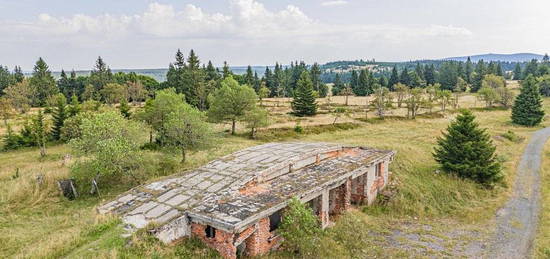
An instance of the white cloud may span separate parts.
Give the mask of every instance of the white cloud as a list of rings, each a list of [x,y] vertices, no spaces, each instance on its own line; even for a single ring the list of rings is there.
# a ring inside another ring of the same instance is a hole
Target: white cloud
[[[213,53],[220,58],[218,65],[224,58],[239,64],[256,63],[268,63],[278,60],[300,59],[310,57],[318,62],[331,55],[337,55],[341,52],[354,57],[374,56],[383,47],[404,49],[411,44],[426,42],[445,45],[448,41],[470,37],[473,33],[465,28],[450,25],[370,24],[330,24],[311,18],[293,4],[279,10],[271,10],[256,0],[229,0],[228,13],[208,12],[195,5],[189,4],[179,10],[171,5],[152,2],[141,14],[117,15],[105,14],[97,16],[78,14],[68,17],[59,17],[41,13],[35,20],[26,22],[0,21],[0,47],[4,44],[10,48],[0,48],[0,57],[9,55],[9,49],[21,48],[32,49],[26,55],[44,55],[43,52],[52,53],[64,51],[85,55],[87,51],[95,56],[106,52],[121,56],[125,51],[134,52],[157,59],[161,48],[165,51],[172,51],[177,48],[204,48],[204,52]],[[140,56],[131,58],[139,59],[141,67],[159,66],[149,64],[148,58]],[[322,5],[336,5],[347,1],[328,1]],[[70,64],[70,60],[62,61]]]
[[[345,5],[349,2],[345,0],[335,0],[333,1],[325,1],[320,4],[323,6],[336,6]]]
[[[40,14],[35,22],[17,23],[3,26],[5,31],[17,27],[22,35],[34,36],[39,35],[43,36],[60,35],[67,37],[96,37],[100,36],[105,40],[117,40],[138,35],[151,38],[167,38],[206,39],[211,38],[220,39],[262,39],[275,38],[281,40],[323,40],[328,38],[344,41],[348,38],[352,38],[356,40],[367,40],[371,38],[390,40],[405,40],[411,37],[439,37],[468,36],[472,34],[468,29],[460,27],[437,25],[423,26],[380,24],[376,25],[361,24],[341,25],[326,24],[308,17],[300,8],[290,5],[281,10],[275,11],[269,10],[262,4],[255,0],[230,0],[230,14],[214,13],[207,13],[197,6],[190,4],[186,5],[182,10],[176,10],[173,6],[156,3],[151,3],[143,13],[134,15],[110,15],[90,16],[79,14],[68,17],[55,17],[48,14]]]

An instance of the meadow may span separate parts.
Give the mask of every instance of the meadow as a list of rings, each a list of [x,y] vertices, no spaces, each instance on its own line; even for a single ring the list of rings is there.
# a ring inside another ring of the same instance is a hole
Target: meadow
[[[415,120],[404,119],[405,109],[394,109],[386,119],[377,118],[374,112],[366,113],[363,108],[369,97],[349,97],[348,115],[338,117],[330,111],[345,104],[344,96],[319,99],[320,113],[312,118],[299,118],[289,115],[289,99],[265,99],[264,104],[269,108],[272,125],[259,131],[258,139],[249,139],[243,125],[239,125],[237,137],[227,134],[228,125],[215,125],[220,137],[217,145],[211,149],[190,154],[185,165],[177,164],[177,155],[155,152],[149,154],[153,162],[158,165],[147,181],[153,181],[167,175],[198,167],[213,159],[247,147],[271,141],[326,141],[396,150],[398,155],[391,167],[393,197],[369,207],[357,208],[342,216],[323,241],[329,249],[322,251],[327,257],[408,256],[469,256],[469,243],[482,243],[491,231],[493,217],[498,207],[506,201],[514,176],[516,165],[531,133],[539,128],[529,128],[513,125],[510,121],[510,110],[498,108],[487,108],[472,95],[465,94],[461,97],[460,108],[472,108],[480,125],[487,129],[497,147],[498,159],[504,164],[505,182],[490,191],[474,183],[441,173],[431,154],[437,138],[458,113],[455,109],[440,113],[437,106],[431,114],[426,110]],[[105,189],[99,197],[86,197],[70,202],[59,194],[56,181],[68,177],[72,161],[65,155],[72,152],[67,144],[50,144],[47,157],[41,159],[37,149],[32,148],[0,153],[0,233],[0,257],[30,258],[71,257],[127,258],[136,257],[174,257],[187,258],[215,256],[213,252],[193,239],[170,246],[162,245],[142,230],[128,238],[120,237],[124,232],[117,219],[96,214],[95,207],[133,186],[125,185]],[[540,233],[537,245],[540,257],[544,258],[544,247],[548,247],[548,233]],[[277,251],[266,258],[287,258],[293,255]],[[548,185],[548,158],[544,165],[544,184]],[[543,187],[545,204],[549,204],[548,187]],[[541,227],[548,226],[548,214],[542,216]],[[543,103],[548,115],[550,111],[550,98]],[[298,125],[304,129],[301,134],[293,130]],[[20,124],[24,119],[18,118],[14,124]],[[0,128],[1,135],[6,128]],[[550,156],[546,149],[546,157]]]

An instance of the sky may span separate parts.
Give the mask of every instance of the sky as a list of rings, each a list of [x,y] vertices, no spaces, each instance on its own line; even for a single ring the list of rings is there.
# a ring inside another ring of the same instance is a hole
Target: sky
[[[253,65],[288,64],[294,60],[323,63],[338,60],[373,59],[380,61],[403,61],[491,53],[510,53],[529,52],[543,54],[550,51],[550,20],[547,15],[550,5],[549,0],[313,0],[69,0],[0,0],[0,64],[11,68],[17,64],[27,71],[31,70],[38,57],[43,57],[53,70],[90,70],[99,55],[113,68],[166,68],[173,59],[177,48],[186,53],[193,48],[203,62],[210,60],[219,67],[226,60],[231,66]]]

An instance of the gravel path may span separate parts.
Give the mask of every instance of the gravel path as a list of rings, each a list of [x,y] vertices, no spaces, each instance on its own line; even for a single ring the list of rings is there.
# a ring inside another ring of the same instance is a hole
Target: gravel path
[[[538,217],[540,206],[540,169],[543,150],[545,143],[550,136],[550,127],[538,131],[533,134],[523,154],[517,170],[516,178],[512,195],[504,207],[497,211],[496,220],[496,231],[491,241],[488,253],[488,258],[531,258],[532,242],[535,236],[537,228]]]

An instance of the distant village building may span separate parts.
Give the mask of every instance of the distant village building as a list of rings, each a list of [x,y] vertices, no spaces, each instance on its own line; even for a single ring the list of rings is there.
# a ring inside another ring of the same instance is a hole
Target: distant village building
[[[296,197],[309,205],[318,217],[323,228],[328,225],[332,217],[349,208],[351,204],[369,204],[373,202],[377,194],[387,184],[389,174],[388,167],[396,152],[360,147],[353,147],[324,143],[271,143],[245,149],[213,161],[195,170],[132,189],[115,200],[99,207],[98,211],[103,214],[114,213],[122,217],[122,221],[136,229],[143,228],[150,223],[156,223],[155,236],[167,244],[185,237],[195,236],[227,258],[235,258],[239,252],[251,256],[263,254],[277,247],[281,243],[276,231],[282,220],[283,211],[291,198]]]

